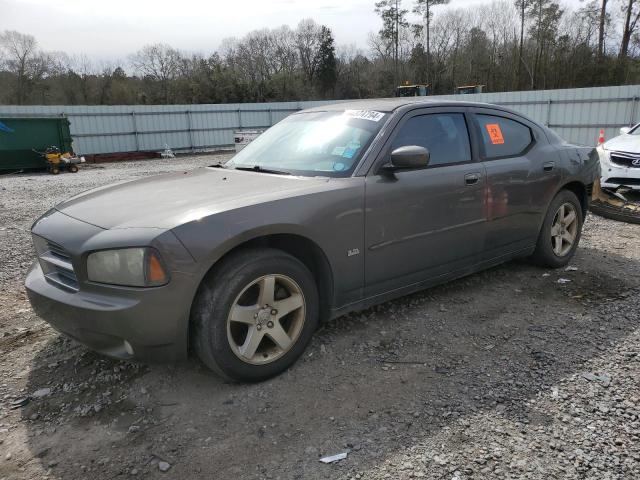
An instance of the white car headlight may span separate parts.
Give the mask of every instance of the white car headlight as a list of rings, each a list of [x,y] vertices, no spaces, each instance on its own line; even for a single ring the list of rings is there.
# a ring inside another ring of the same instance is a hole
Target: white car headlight
[[[87,273],[90,281],[108,284],[139,287],[159,286],[167,283],[169,279],[165,268],[158,252],[152,248],[124,248],[120,249],[99,251],[90,254],[87,259]]]

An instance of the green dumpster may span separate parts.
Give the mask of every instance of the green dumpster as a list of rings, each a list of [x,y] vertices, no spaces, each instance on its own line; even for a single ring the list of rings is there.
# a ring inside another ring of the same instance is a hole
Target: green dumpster
[[[68,119],[63,117],[0,117],[0,162],[0,171],[45,168],[47,163],[35,150],[42,152],[49,146],[58,146],[62,152],[72,151],[72,141]]]

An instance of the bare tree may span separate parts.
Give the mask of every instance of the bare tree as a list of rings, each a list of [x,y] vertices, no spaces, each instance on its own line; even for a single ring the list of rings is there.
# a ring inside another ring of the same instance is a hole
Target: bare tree
[[[530,88],[545,88],[544,83],[545,83],[544,76],[541,72],[544,68],[544,63],[548,57],[547,53],[557,36],[557,29],[559,21],[564,12],[557,3],[552,0],[532,0],[529,5],[528,14],[532,20],[532,24],[530,34],[535,40],[535,48],[532,72],[533,82]]]
[[[518,8],[519,22],[519,29],[520,35],[518,53],[518,62],[517,73],[518,81],[521,82],[522,74],[522,67],[524,66],[529,71],[528,67],[524,59],[523,50],[524,52],[525,24],[527,16],[526,14],[527,10],[530,5],[532,0],[516,0],[514,5]]]
[[[82,54],[72,57],[71,61],[72,63],[71,70],[78,76],[80,87],[80,93],[85,103],[88,103],[88,99],[91,98],[91,79],[95,77],[97,73],[96,68],[93,63],[87,55]]]
[[[507,62],[513,64],[519,60],[513,57],[513,51],[511,47],[517,40],[514,32],[517,30],[517,12],[514,5],[505,0],[496,0],[484,8],[484,14],[481,21],[483,28],[486,32],[491,44],[490,55],[490,62],[493,64],[499,64]],[[497,84],[510,85],[510,88],[517,88],[517,78],[514,78],[515,71],[512,69],[491,69],[489,78],[490,84]]]
[[[283,26],[272,31],[270,36],[271,46],[273,53],[273,60],[275,64],[275,74],[280,88],[280,92],[283,97],[292,96],[296,72],[298,65],[298,60],[295,41],[295,33],[289,26]]]
[[[37,61],[39,55],[37,42],[35,37],[15,31],[7,31],[0,34],[0,47],[6,68],[16,76],[16,92],[15,99],[18,105],[24,104],[28,96],[29,84],[37,75],[41,68],[41,64]]]
[[[585,0],[581,8],[564,11],[555,0],[516,0],[486,0],[483,4],[462,9],[432,8],[437,2],[429,0],[428,14],[423,10],[422,29],[409,24],[401,0],[371,0],[382,20],[382,29],[370,35],[368,52],[335,46],[329,27],[305,19],[294,29],[287,26],[253,31],[238,39],[226,39],[216,52],[185,55],[164,44],[146,46],[129,59],[134,75],[117,63],[97,66],[86,56],[68,58],[63,52],[42,52],[33,37],[16,32],[0,33],[0,85],[0,102],[54,104],[212,103],[317,99],[321,96],[336,99],[378,97],[392,95],[400,80],[429,81],[434,94],[449,93],[460,84],[483,83],[488,91],[505,91],[523,88],[566,88],[640,82],[640,0]]]
[[[379,14],[383,22],[383,27],[379,32],[379,37],[389,42],[393,45],[394,58],[394,82],[396,85],[399,81],[399,52],[401,39],[400,38],[402,28],[406,28],[409,24],[406,19],[407,9],[402,8],[402,0],[380,0],[375,3],[375,12]]]
[[[431,82],[431,52],[430,29],[433,13],[433,7],[449,3],[449,0],[416,0],[414,12],[421,15],[423,19],[423,24],[426,31],[426,49],[427,71],[427,81]]]
[[[466,37],[470,29],[471,17],[468,10],[460,9],[451,9],[434,18],[433,33],[434,43],[439,44],[443,43],[440,37],[445,38],[450,42],[446,46],[448,52],[445,56],[447,81],[443,82],[446,86],[443,88],[453,88],[458,84],[460,71],[461,71],[460,60],[462,56],[464,43]]]
[[[598,49],[597,51],[599,59],[603,57],[604,48],[605,28],[606,21],[607,17],[607,0],[601,0],[600,12],[599,19],[598,42]]]
[[[623,9],[625,20],[624,20],[622,37],[619,55],[619,57],[623,62],[627,57],[631,38],[636,29],[638,21],[640,17],[640,0],[627,0],[625,8]]]
[[[578,15],[588,18],[595,24],[597,24],[597,49],[596,54],[599,60],[602,61],[604,57],[606,30],[610,20],[607,10],[607,5],[609,4],[609,0],[591,0],[578,10]]]
[[[170,100],[170,84],[177,76],[180,68],[181,56],[180,52],[168,45],[159,43],[145,46],[131,57],[131,63],[135,70],[143,76],[151,79],[158,83],[160,87],[162,100],[168,104]]]
[[[313,82],[318,65],[319,57],[319,50],[321,42],[321,26],[311,19],[304,19],[299,23],[295,33],[295,44],[298,51],[302,69],[304,73],[305,77],[308,82]]]

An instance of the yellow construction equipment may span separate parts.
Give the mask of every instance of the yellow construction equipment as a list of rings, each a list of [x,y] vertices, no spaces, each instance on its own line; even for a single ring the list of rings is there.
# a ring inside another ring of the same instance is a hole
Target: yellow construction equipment
[[[57,146],[50,146],[43,152],[37,152],[46,160],[48,172],[55,175],[59,174],[61,170],[66,170],[72,173],[78,172],[78,165],[84,161],[83,157],[79,157],[70,152],[61,152]]]
[[[416,84],[410,85],[407,80],[404,85],[398,86],[396,89],[396,97],[415,97],[428,96],[430,93],[430,84]]]
[[[456,87],[454,94],[474,94],[483,93],[483,89],[485,85],[477,84],[473,85],[469,85],[461,86]]]

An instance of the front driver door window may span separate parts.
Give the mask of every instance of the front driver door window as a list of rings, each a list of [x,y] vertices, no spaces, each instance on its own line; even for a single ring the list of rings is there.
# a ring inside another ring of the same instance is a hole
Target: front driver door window
[[[430,167],[469,162],[471,161],[471,153],[468,133],[464,115],[460,113],[421,115],[410,118],[397,134],[392,143],[392,150],[401,146],[416,145],[427,148],[430,153]]]

